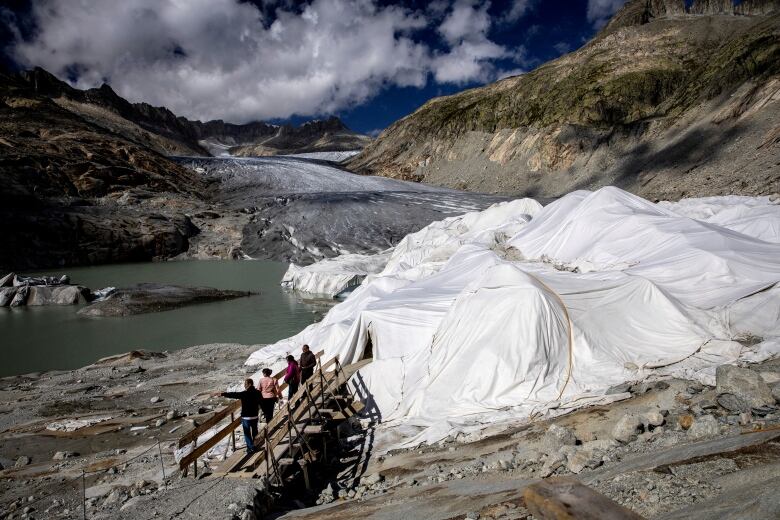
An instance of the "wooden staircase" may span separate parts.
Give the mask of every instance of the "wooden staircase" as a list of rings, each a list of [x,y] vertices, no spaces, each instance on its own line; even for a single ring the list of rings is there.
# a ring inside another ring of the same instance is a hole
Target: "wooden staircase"
[[[360,412],[364,406],[355,396],[346,383],[355,371],[372,360],[366,360],[342,367],[336,356],[322,365],[321,358],[323,352],[316,353],[317,366],[313,374],[283,406],[275,412],[273,419],[267,424],[261,424],[255,440],[255,453],[249,456],[244,449],[235,450],[235,431],[241,427],[240,404],[238,400],[217,412],[204,423],[183,435],[179,441],[179,448],[195,443],[191,452],[182,458],[178,464],[185,475],[191,464],[197,477],[197,459],[228,436],[232,438],[225,451],[232,445],[233,453],[210,475],[243,478],[266,478],[271,482],[283,486],[285,477],[297,466],[302,469],[307,488],[309,479],[307,465],[318,460],[327,447],[324,437],[335,431],[339,423]],[[197,439],[204,433],[229,418],[229,422],[214,435],[198,446]],[[284,376],[284,370],[272,376],[279,380]],[[279,386],[283,391],[288,385],[283,384]]]

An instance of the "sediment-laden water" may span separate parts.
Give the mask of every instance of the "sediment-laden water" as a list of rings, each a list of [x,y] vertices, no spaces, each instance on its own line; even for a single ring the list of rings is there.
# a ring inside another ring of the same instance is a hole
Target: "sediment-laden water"
[[[171,311],[118,318],[93,318],[77,315],[80,306],[0,308],[0,376],[54,369],[69,369],[83,366],[103,357],[135,349],[158,350],[171,350],[193,345],[217,342],[255,344],[272,342],[293,335],[315,320],[314,306],[281,289],[279,283],[287,265],[279,262],[263,261],[184,261],[175,262],[126,264],[49,270],[45,274],[68,274],[73,282],[95,289],[111,286],[119,287],[141,282],[155,282],[253,291],[261,294],[228,301],[194,305]]]

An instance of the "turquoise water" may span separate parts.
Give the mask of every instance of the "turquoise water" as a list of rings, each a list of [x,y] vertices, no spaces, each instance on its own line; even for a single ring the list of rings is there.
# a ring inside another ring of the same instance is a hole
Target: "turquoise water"
[[[187,346],[218,342],[252,344],[270,343],[295,334],[315,320],[314,307],[280,288],[279,282],[288,264],[268,261],[185,261],[173,262],[124,264],[52,270],[35,274],[69,275],[72,283],[83,285],[94,290],[109,286],[119,287],[142,282],[157,282],[240,290],[260,291],[259,295],[227,301],[194,305],[170,311],[117,318],[90,318],[77,315],[80,306],[0,308],[0,376],[19,374],[45,370],[79,368],[103,357],[141,348],[154,351],[173,350]]]

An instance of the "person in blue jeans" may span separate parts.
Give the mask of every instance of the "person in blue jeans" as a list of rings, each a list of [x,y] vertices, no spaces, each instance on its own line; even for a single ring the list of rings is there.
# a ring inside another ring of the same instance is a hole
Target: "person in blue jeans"
[[[211,395],[241,400],[241,411],[242,427],[246,443],[248,456],[255,453],[254,439],[258,431],[258,421],[259,411],[262,395],[260,391],[255,388],[254,383],[252,379],[245,379],[244,384],[245,391],[239,392],[217,392]]]

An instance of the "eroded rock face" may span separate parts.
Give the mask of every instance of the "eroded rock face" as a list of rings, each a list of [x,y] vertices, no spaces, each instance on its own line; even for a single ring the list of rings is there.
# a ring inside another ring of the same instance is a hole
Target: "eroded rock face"
[[[118,289],[103,300],[92,304],[78,312],[82,315],[96,317],[117,317],[137,314],[170,310],[188,305],[232,299],[251,295],[245,291],[223,290],[205,287],[190,287],[152,283],[142,283],[131,287]]]

